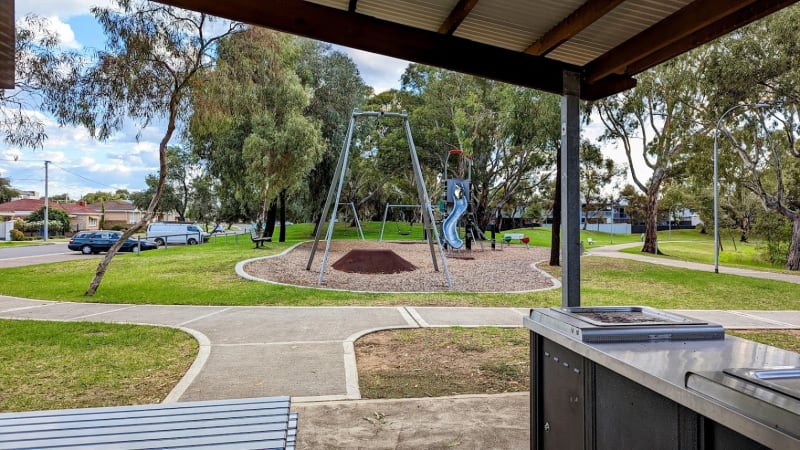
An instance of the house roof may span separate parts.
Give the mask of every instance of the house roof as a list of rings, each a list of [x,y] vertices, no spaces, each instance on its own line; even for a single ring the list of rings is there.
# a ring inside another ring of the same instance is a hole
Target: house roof
[[[132,212],[137,210],[136,206],[134,206],[131,202],[127,201],[110,200],[103,203],[93,203],[88,205],[89,207],[98,212],[102,211],[104,206],[106,212],[122,212],[120,211],[128,212]]]
[[[44,206],[44,199],[20,199],[0,204],[0,213],[25,213],[25,215],[38,210]],[[96,215],[97,211],[82,205],[76,203],[66,204],[55,203],[51,202],[48,206],[53,209],[59,209],[64,211],[71,215]]]
[[[158,0],[164,3],[345,46],[555,93],[561,94],[564,69],[581,73],[580,97],[584,99],[597,99],[633,87],[635,75],[674,57],[792,4],[798,0],[431,0],[287,0],[273,1],[251,0]]]

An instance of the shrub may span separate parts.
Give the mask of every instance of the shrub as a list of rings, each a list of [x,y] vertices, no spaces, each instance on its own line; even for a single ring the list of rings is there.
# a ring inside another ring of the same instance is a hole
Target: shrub
[[[12,229],[10,232],[10,236],[12,241],[21,241],[25,240],[25,237],[23,232],[17,229]]]
[[[120,224],[116,224],[111,227],[112,230],[117,231],[126,231],[128,228],[125,226]]]

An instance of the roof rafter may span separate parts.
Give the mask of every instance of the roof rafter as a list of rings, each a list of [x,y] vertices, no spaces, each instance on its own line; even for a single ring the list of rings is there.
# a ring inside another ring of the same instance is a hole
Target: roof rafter
[[[349,0],[348,9],[349,12],[355,12],[357,7],[358,0]]]
[[[465,19],[477,4],[479,0],[460,0],[450,13],[443,23],[439,27],[438,32],[443,34],[452,35]]]
[[[752,4],[710,25],[699,31],[685,37],[643,58],[637,60],[629,64],[627,72],[631,76],[635,75],[688,51],[700,46],[750,23],[780,10],[797,2],[799,0],[761,0],[756,4]]]
[[[580,67],[546,58],[500,48],[453,36],[425,30],[300,0],[263,1],[243,0],[158,0],[159,2],[294,34],[406,60],[559,94],[562,92],[562,75],[564,70],[582,72]],[[632,87],[636,83],[631,77],[610,77],[581,87],[581,98],[592,99]],[[471,55],[467,59],[461,55]]]
[[[612,49],[587,66],[587,81],[593,82],[613,73],[620,74],[625,74],[629,63],[642,59],[707,26],[719,21],[745,7],[759,0],[696,0],[675,13]]]
[[[608,13],[625,0],[589,0],[577,9],[553,28],[548,31],[526,49],[525,53],[542,57],[589,26]]]

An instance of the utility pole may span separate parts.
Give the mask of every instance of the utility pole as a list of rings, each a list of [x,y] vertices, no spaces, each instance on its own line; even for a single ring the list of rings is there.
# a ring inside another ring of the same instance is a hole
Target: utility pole
[[[44,216],[44,233],[43,237],[45,242],[48,241],[49,233],[48,226],[49,228],[49,204],[48,181],[48,166],[51,161],[45,160],[45,198],[44,203],[45,207]]]

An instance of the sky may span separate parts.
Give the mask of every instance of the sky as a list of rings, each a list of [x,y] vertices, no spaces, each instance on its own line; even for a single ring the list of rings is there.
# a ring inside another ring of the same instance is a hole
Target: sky
[[[76,127],[60,127],[53,118],[37,112],[45,123],[48,138],[41,149],[17,148],[0,144],[0,177],[10,178],[12,187],[20,190],[35,191],[42,197],[45,193],[45,176],[47,175],[47,191],[50,196],[67,193],[70,199],[78,199],[87,193],[125,189],[131,192],[146,189],[145,176],[158,173],[158,143],[165,129],[157,123],[141,131],[131,120],[127,121],[124,129],[102,142],[91,138],[85,129]],[[64,46],[74,49],[103,48],[105,40],[102,30],[89,11],[94,6],[108,6],[111,2],[107,0],[41,0],[22,2],[18,0],[16,4],[17,21],[30,13],[49,18],[52,29],[57,31]],[[378,93],[400,86],[400,78],[409,62],[339,46],[338,49],[348,54],[357,66],[364,81]],[[591,126],[583,130],[583,136],[595,140],[600,133],[599,128]],[[618,163],[625,165],[624,156],[610,147],[604,150],[610,152]],[[179,138],[173,137],[170,145],[180,145]],[[45,175],[45,161],[51,162]]]

